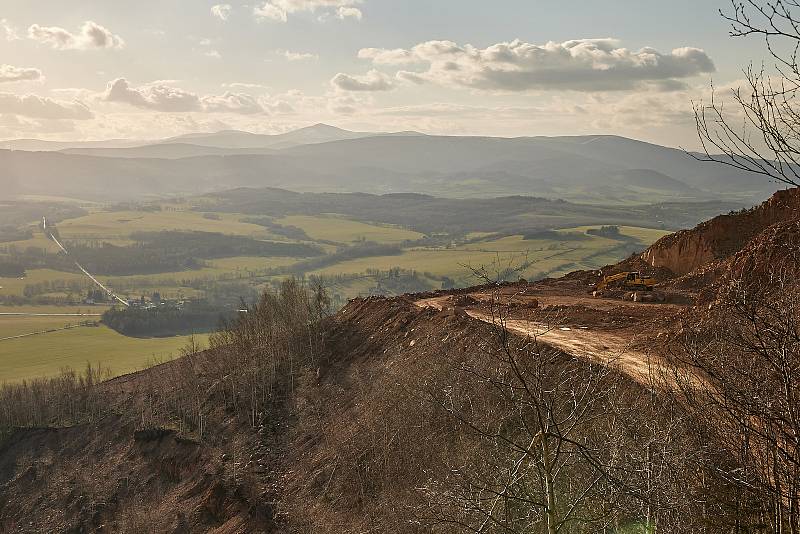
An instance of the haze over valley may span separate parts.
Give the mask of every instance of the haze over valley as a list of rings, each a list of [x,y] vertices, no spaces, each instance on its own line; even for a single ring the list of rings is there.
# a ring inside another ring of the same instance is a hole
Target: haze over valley
[[[7,141],[1,145],[14,150],[1,150],[4,197],[29,195],[54,196],[99,201],[153,198],[160,195],[193,195],[241,187],[274,187],[313,192],[419,193],[448,197],[483,197],[521,195],[581,202],[616,204],[715,200],[754,202],[766,198],[777,186],[768,182],[756,183],[746,173],[698,162],[699,155],[615,136],[542,137],[508,138],[440,136],[405,132],[394,134],[357,133],[319,124],[280,135],[261,135],[232,131],[184,136],[133,146],[119,147],[120,142],[38,144],[32,141]]]

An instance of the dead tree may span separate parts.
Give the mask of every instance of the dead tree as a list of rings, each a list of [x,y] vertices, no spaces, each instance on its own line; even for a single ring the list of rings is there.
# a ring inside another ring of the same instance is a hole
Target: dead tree
[[[604,532],[626,527],[645,532],[663,526],[675,533],[688,524],[683,513],[693,507],[683,502],[685,488],[682,450],[687,450],[683,426],[669,413],[670,400],[657,397],[619,372],[612,364],[590,362],[557,351],[540,342],[547,326],[525,338],[512,334],[508,327],[508,310],[496,295],[492,303],[493,335],[478,348],[476,357],[460,362],[446,377],[432,382],[426,393],[432,403],[457,423],[453,433],[468,453],[454,451],[446,479],[431,480],[421,489],[429,503],[427,520],[435,530],[483,533],[529,533]],[[548,324],[548,318],[539,316],[536,324]]]
[[[731,92],[737,106],[732,115],[712,89],[711,103],[695,105],[696,127],[705,154],[692,156],[703,161],[711,161],[763,176],[789,186],[800,186],[800,111],[797,100],[800,89],[800,68],[797,61],[797,52],[800,45],[800,3],[796,0],[731,0],[730,11],[720,11],[722,17],[731,23],[730,35],[735,38],[758,37],[764,38],[769,55],[775,63],[774,69],[749,65],[744,72],[748,84]]]
[[[725,526],[741,533],[762,524],[762,532],[800,532],[800,300],[793,277],[775,273],[762,276],[746,275],[729,281],[720,291],[709,318],[698,324],[688,325],[680,343],[679,360],[685,372],[677,375],[686,406],[713,446],[702,467],[705,473],[730,489],[728,493],[709,494],[709,498],[718,501],[731,521]],[[702,382],[687,378],[702,377]]]

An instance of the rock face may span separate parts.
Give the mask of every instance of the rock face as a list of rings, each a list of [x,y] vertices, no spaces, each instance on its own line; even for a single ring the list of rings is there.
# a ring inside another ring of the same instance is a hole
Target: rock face
[[[800,187],[777,192],[768,200],[759,206],[743,212],[722,215],[701,224],[691,230],[685,230],[666,236],[658,241],[643,253],[641,258],[651,266],[657,268],[665,268],[680,276],[691,272],[703,265],[729,256],[740,250],[755,236],[771,226],[779,223],[792,221],[800,218]]]

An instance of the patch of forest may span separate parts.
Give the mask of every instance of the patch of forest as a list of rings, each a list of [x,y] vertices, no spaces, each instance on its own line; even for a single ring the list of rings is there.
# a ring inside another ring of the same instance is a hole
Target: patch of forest
[[[206,232],[158,231],[131,234],[134,244],[122,246],[105,242],[95,245],[82,242],[66,242],[70,255],[50,253],[35,247],[23,248],[11,246],[0,249],[0,253],[5,253],[11,260],[28,268],[49,268],[65,271],[73,271],[76,260],[94,274],[115,276],[142,275],[198,269],[204,267],[203,259],[213,259],[239,256],[308,258],[323,255],[324,251],[317,246],[301,243],[291,243],[256,240],[248,237]]]
[[[210,332],[216,329],[227,320],[231,320],[236,315],[233,310],[222,310],[217,306],[203,302],[188,302],[182,306],[162,303],[151,308],[138,307],[118,308],[112,308],[103,313],[102,322],[114,330],[124,335],[136,337],[163,337],[186,334]]]

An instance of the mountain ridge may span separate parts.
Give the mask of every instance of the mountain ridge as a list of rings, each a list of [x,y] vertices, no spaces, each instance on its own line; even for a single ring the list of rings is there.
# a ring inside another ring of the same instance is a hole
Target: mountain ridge
[[[0,178],[5,194],[42,194],[114,201],[121,193],[106,185],[126,180],[122,188],[132,199],[177,194],[200,194],[238,187],[278,187],[302,191],[339,191],[379,193],[415,192],[439,196],[488,197],[502,194],[543,196],[582,202],[618,203],[647,203],[667,201],[701,201],[718,198],[754,203],[763,200],[778,188],[765,181],[756,181],[750,174],[725,166],[701,163],[692,155],[680,150],[616,136],[528,137],[432,136],[410,132],[376,133],[351,132],[322,124],[284,134],[264,135],[235,131],[201,134],[133,147],[102,148],[90,147],[66,149],[58,152],[0,151],[0,164],[6,172]]]

